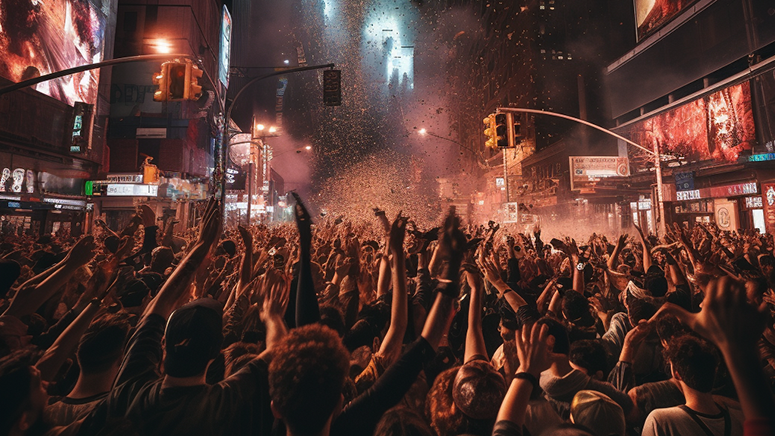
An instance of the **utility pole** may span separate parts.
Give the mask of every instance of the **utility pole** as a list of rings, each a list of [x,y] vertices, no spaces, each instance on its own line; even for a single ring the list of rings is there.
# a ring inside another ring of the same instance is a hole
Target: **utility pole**
[[[507,152],[506,154],[507,149],[503,149],[501,150],[503,157],[504,179],[505,192],[506,202],[507,203],[510,201],[509,190],[508,174],[507,157]]]

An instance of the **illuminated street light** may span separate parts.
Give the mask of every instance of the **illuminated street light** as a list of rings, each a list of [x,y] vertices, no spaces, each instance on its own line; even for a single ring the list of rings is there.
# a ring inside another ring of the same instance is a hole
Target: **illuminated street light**
[[[424,128],[422,128],[417,132],[421,135],[425,135],[427,134],[427,130]]]
[[[305,145],[305,150],[309,151],[310,150],[312,149],[312,146],[308,145],[306,147]]]
[[[270,134],[275,133],[277,132],[277,128],[275,126],[271,126],[269,129],[269,132]]]
[[[164,39],[157,39],[150,45],[159,53],[166,54],[171,53],[172,49],[172,44],[168,40]]]
[[[262,124],[257,124],[256,129],[259,131],[263,131],[265,128],[266,127]]]

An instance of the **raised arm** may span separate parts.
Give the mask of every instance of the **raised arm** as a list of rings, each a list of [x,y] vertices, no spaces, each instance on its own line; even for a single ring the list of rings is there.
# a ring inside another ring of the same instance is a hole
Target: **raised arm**
[[[651,253],[648,241],[643,231],[640,227],[636,226],[635,227],[637,231],[643,247],[643,251],[642,260],[644,271],[648,271],[652,263]]]
[[[210,251],[213,245],[219,238],[221,231],[221,221],[220,208],[217,201],[211,198],[208,204],[200,226],[198,238],[192,249],[167,280],[159,292],[146,309],[144,316],[152,314],[160,315],[166,320],[175,308],[177,303],[191,284],[198,268]]]
[[[767,422],[772,432],[775,413],[775,401],[769,387],[769,383],[761,369],[756,343],[761,336],[766,319],[765,306],[757,308],[747,303],[745,288],[739,283],[724,277],[713,283],[709,284],[700,313],[691,313],[680,307],[667,302],[654,317],[664,310],[671,313],[699,334],[713,342],[721,351],[735,386],[744,415],[747,421]]]
[[[402,217],[400,211],[391,227],[389,238],[389,249],[392,256],[391,262],[392,266],[393,287],[390,325],[379,350],[380,354],[386,358],[385,366],[389,366],[401,354],[401,348],[408,322],[408,298],[406,288],[406,272],[404,244],[407,217]]]
[[[76,243],[61,263],[51,268],[52,272],[43,272],[48,276],[34,286],[22,287],[13,299],[3,315],[14,316],[18,318],[33,313],[70,279],[77,269],[89,263],[92,259],[95,246],[93,236],[87,236]]]
[[[266,342],[267,350],[271,349],[283,338],[287,331],[287,328],[284,321],[284,316],[288,303],[290,291],[290,279],[282,277],[279,273],[267,273],[267,277],[264,283],[263,299],[263,304],[260,316],[266,327]]]
[[[538,390],[538,379],[541,373],[551,366],[551,355],[548,342],[548,326],[544,324],[534,324],[530,326],[523,326],[522,331],[515,334],[520,365],[499,409],[496,420],[496,435],[499,428],[512,428],[520,431],[525,421],[525,414],[528,403],[533,392]]]
[[[488,358],[487,350],[485,344],[482,328],[482,306],[484,290],[483,282],[478,270],[475,266],[469,264],[465,268],[465,274],[467,282],[471,290],[466,338],[464,353],[464,362],[469,362],[474,356],[481,356]]]
[[[298,283],[296,291],[295,308],[295,318],[296,328],[317,322],[320,318],[316,292],[315,291],[311,268],[311,251],[312,233],[311,226],[312,224],[311,217],[298,194],[294,192],[292,194],[296,202],[294,207],[295,213],[295,218],[299,234],[299,241],[300,247],[299,272]]]

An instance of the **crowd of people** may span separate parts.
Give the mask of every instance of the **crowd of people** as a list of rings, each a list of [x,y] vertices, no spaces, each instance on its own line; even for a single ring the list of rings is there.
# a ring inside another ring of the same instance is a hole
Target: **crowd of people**
[[[368,223],[326,216],[315,223],[299,197],[295,196],[295,224],[224,229],[219,202],[209,200],[197,228],[175,235],[173,222],[160,223],[149,207],[141,207],[126,229],[111,229],[99,221],[97,234],[74,239],[66,236],[6,237],[0,244],[0,435],[354,435],[418,435],[750,436],[775,435],[775,258],[773,236],[747,231],[725,232],[712,225],[675,226],[659,238],[634,227],[632,236],[591,234],[586,242],[542,233],[538,226],[528,233],[496,224],[464,225],[452,209],[434,229],[422,229],[400,213],[392,221],[378,208]]]

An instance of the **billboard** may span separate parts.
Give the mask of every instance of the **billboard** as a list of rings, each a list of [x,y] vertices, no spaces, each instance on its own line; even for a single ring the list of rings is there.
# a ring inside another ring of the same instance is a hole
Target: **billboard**
[[[640,40],[653,33],[666,24],[679,14],[698,0],[634,0],[634,4],[637,32],[637,39]]]
[[[224,87],[228,88],[229,76],[230,60],[231,40],[232,22],[231,17],[226,5],[223,5],[221,35],[219,47],[219,80]]]
[[[12,81],[17,82],[74,67],[103,61],[103,38],[107,19],[100,8],[86,0],[62,0],[30,1],[0,0],[0,76]],[[99,70],[92,70],[41,83],[35,86],[36,90],[71,105],[78,101],[95,104],[99,79]]]
[[[630,176],[628,157],[608,156],[570,156],[570,183],[572,191],[581,190],[593,189],[597,183],[601,178],[621,176]]]
[[[740,153],[747,150],[751,150],[756,140],[749,82],[744,82],[740,84],[731,86],[631,125],[627,129],[630,139],[649,149],[653,148],[654,141],[659,142],[661,153],[681,158],[687,162],[713,160],[720,162],[736,162]],[[645,170],[650,164],[652,157],[641,150],[628,145],[630,161],[634,169]]]

